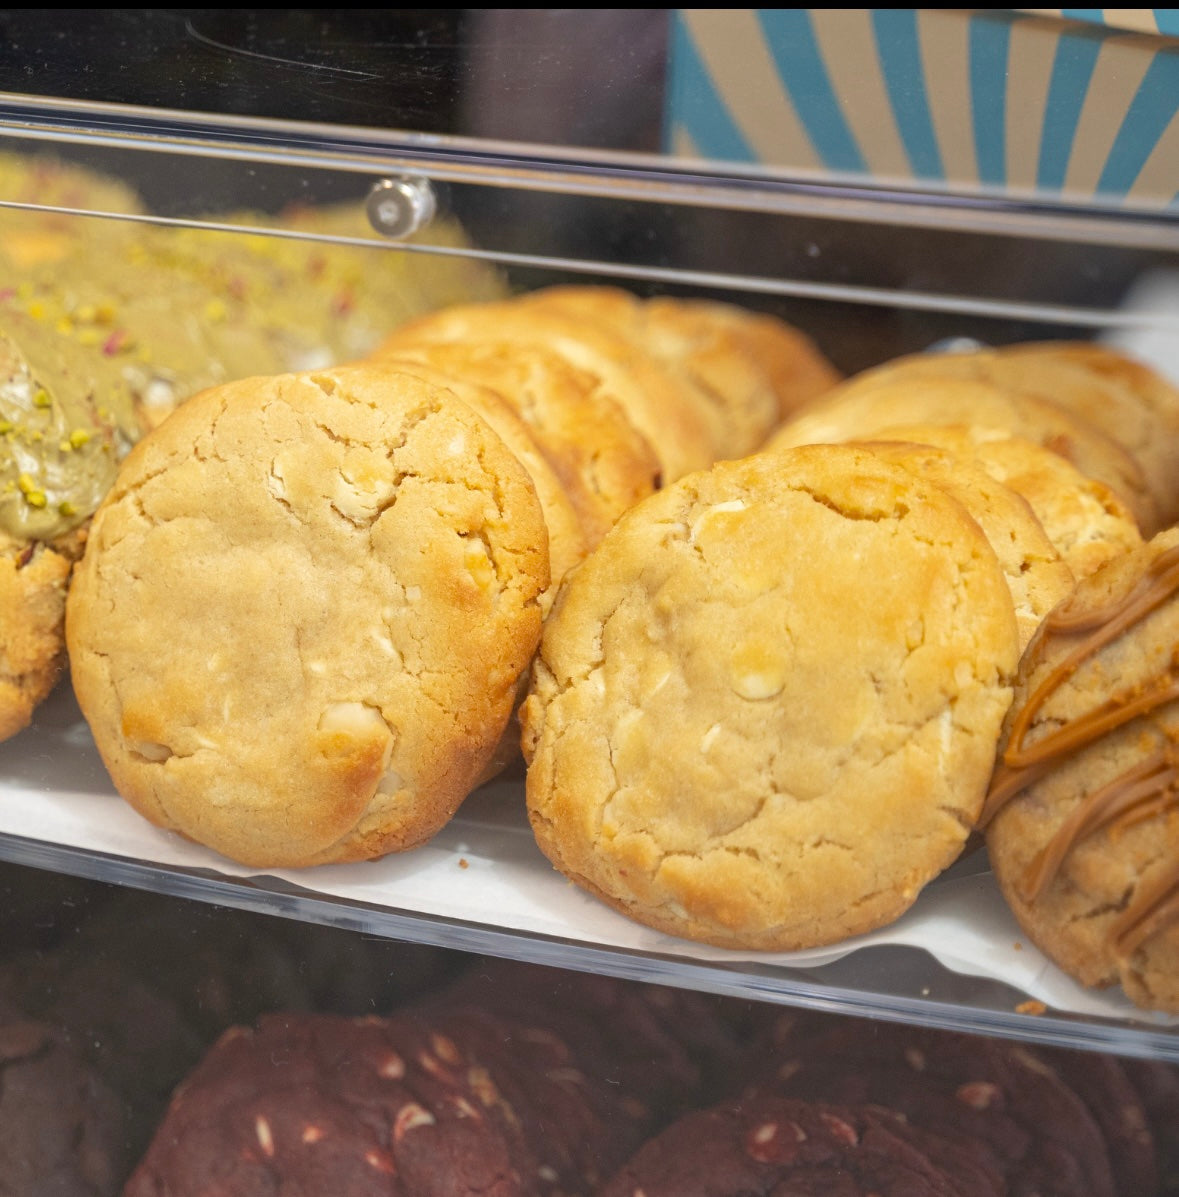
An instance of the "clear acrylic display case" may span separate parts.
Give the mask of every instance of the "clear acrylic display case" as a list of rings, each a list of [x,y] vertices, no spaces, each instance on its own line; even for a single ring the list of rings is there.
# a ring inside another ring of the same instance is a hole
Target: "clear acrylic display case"
[[[774,31],[748,11],[689,18],[670,10],[443,10],[439,11],[11,10],[0,15],[0,152],[55,155],[129,182],[146,200],[146,215],[96,206],[58,209],[71,218],[149,221],[244,235],[281,236],[255,214],[342,199],[366,201],[370,227],[347,233],[296,234],[370,248],[377,264],[407,254],[481,262],[520,291],[559,280],[613,282],[647,294],[706,295],[775,313],[805,329],[846,373],[957,337],[995,344],[1053,337],[1103,337],[1133,347],[1165,368],[1179,328],[1179,223],[1171,202],[1179,177],[1148,194],[987,173],[992,142],[976,131],[974,172],[931,174],[897,122],[908,155],[877,171],[869,159],[827,158],[800,86],[785,92],[808,139],[795,157],[685,133],[693,113],[693,69],[707,69],[718,43]],[[401,857],[367,865],[260,876],[140,823],[117,799],[65,684],[26,731],[0,747],[0,858],[13,863],[398,939],[820,1009],[1179,1062],[1179,1026],[1062,981],[1003,914],[980,852],[965,858],[918,901],[919,924],[823,953],[785,958],[707,950],[636,930],[559,879],[531,842],[518,776],[478,791],[436,841]],[[979,72],[1003,44],[1010,60],[1053,64],[1071,27],[1001,14],[961,14],[959,37]],[[1096,46],[1091,86],[1099,86],[1104,58],[1145,54],[1140,80],[1171,46],[1136,34],[1083,32]],[[978,77],[973,110],[1004,122],[1008,160],[1019,156],[1021,95],[987,96]],[[811,27],[834,108],[850,69],[832,57],[840,32],[827,16]],[[462,224],[470,244],[429,244],[431,223],[450,217]],[[867,116],[845,103],[845,131],[868,138]],[[904,32],[875,24],[875,46],[894,46]],[[26,197],[0,193],[0,208],[46,206]],[[712,64],[713,103],[726,102],[719,65]],[[929,126],[941,137],[953,121],[933,108]],[[865,36],[858,26],[848,34],[849,55]]]

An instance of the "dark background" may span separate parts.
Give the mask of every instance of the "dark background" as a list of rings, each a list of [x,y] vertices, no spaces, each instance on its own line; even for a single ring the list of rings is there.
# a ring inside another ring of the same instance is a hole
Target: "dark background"
[[[0,9],[0,90],[23,94],[375,129],[435,138],[475,138],[544,155],[543,147],[659,153],[670,10],[236,10]],[[1089,306],[1115,306],[1134,277],[1159,259],[1154,252],[800,217],[746,215],[462,186],[442,189],[442,207],[458,217],[478,245],[500,251],[918,291]],[[1084,328],[854,304],[790,299],[717,289],[705,293],[774,312],[806,328],[848,372],[949,337],[965,335],[994,342],[1092,334]],[[121,175],[140,189],[150,207],[164,216],[360,197],[372,181],[366,177],[244,168],[242,161],[169,160],[162,171],[158,154],[91,154],[89,164]],[[558,270],[517,267],[508,271],[512,284],[530,288],[564,277]],[[86,148],[60,145],[56,150],[87,161]],[[647,292],[677,287],[628,283]]]

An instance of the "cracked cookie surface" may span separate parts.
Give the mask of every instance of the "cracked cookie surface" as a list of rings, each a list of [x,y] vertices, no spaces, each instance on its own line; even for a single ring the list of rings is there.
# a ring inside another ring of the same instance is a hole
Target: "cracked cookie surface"
[[[1008,434],[1021,436],[1064,457],[1083,474],[1108,486],[1130,509],[1140,527],[1157,526],[1158,509],[1140,465],[1120,444],[1081,416],[1049,400],[987,382],[932,373],[909,376],[901,367],[914,359],[902,359],[854,377],[806,407],[771,436],[767,448],[864,439],[900,425],[930,423],[975,424],[1004,429]],[[939,355],[929,355],[935,367]]]
[[[925,478],[954,497],[979,524],[1000,561],[1013,600],[1019,632],[1021,653],[1049,611],[1072,591],[1074,576],[1062,559],[1026,500],[993,478],[985,469],[938,447],[909,442],[877,440],[864,442],[863,447]]]
[[[196,396],[131,452],[94,523],[86,556],[75,572],[67,607],[67,639],[77,697],[117,788],[142,815],[250,866],[295,866],[375,857],[425,841],[453,814],[496,746],[540,632],[539,598],[549,579],[542,511],[526,472],[486,424],[446,392],[390,370],[343,369],[241,381]]]
[[[1142,537],[1130,511],[1105,484],[1088,477],[1059,454],[1022,437],[1009,435],[1001,429],[979,425],[922,424],[883,429],[879,435],[894,439],[930,444],[974,461],[996,479],[1023,497],[1030,504],[1046,533],[1076,578],[1088,576],[1109,560],[1142,544]]]
[[[548,620],[522,715],[530,817],[540,846],[566,875],[637,920],[667,932],[728,946],[789,950],[836,941],[894,920],[959,852],[981,805],[1016,663],[1019,640],[1010,595],[994,552],[964,508],[944,492],[863,450],[842,446],[813,446],[719,465],[666,489],[629,512],[567,581]]]

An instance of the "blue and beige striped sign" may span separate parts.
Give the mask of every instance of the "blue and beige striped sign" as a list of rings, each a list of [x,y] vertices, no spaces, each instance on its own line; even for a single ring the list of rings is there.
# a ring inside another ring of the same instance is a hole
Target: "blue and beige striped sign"
[[[1107,26],[1103,10],[700,10],[676,10],[672,28],[664,148],[677,156],[776,167],[795,173],[867,177],[887,183],[1057,196],[1138,206],[1176,205],[1179,184],[1179,40]],[[1149,12],[1155,30],[1179,36],[1179,14],[1173,10],[1121,10],[1141,24]]]

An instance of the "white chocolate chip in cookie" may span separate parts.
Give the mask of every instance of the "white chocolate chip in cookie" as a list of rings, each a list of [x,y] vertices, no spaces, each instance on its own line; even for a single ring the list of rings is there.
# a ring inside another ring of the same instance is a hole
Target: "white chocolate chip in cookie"
[[[731,462],[686,477],[631,510],[568,579],[548,621],[522,713],[530,818],[541,848],[565,875],[635,919],[664,932],[730,947],[787,951],[829,943],[889,923],[959,854],[983,799],[1018,657],[1017,622],[1002,567],[978,524],[957,499],[900,466],[852,446],[816,446]]]

